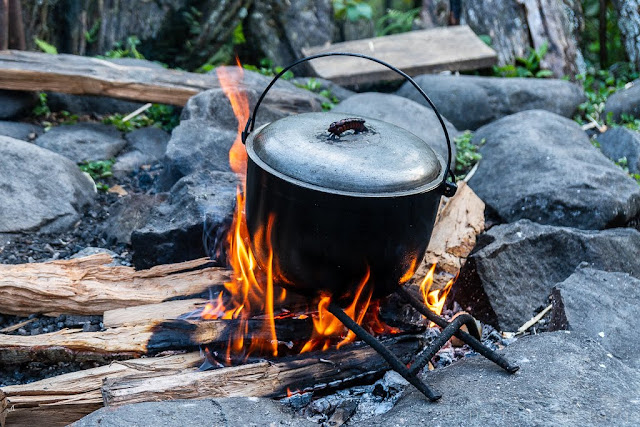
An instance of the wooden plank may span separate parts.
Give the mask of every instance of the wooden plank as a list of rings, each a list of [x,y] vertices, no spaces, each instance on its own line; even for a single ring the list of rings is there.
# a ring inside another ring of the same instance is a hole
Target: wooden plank
[[[64,54],[53,55],[36,52],[5,50],[0,52],[0,89],[35,91],[50,91],[74,94],[106,96],[137,101],[169,104],[182,106],[193,96],[204,90],[221,88],[216,74],[201,74],[169,69],[155,69],[117,64],[103,59]],[[286,111],[293,105],[299,106],[301,110],[316,111],[320,108],[321,98],[313,94],[275,86],[265,100],[265,104]],[[251,92],[262,91],[264,87],[253,87],[238,81],[233,83],[239,90]]]
[[[126,307],[157,303],[180,296],[197,295],[207,291],[212,285],[220,285],[229,280],[228,271],[217,267],[205,267],[211,261],[206,258],[174,264],[162,265],[146,270],[137,271],[130,267],[106,265],[113,261],[108,254],[97,254],[85,258],[38,263],[11,265],[0,265],[0,312],[5,314],[26,315],[37,313],[54,313],[100,315],[106,311]]]
[[[367,376],[378,375],[390,369],[387,363],[371,347],[361,344],[344,347],[340,350],[302,354],[291,360],[274,363],[263,362],[203,372],[185,372],[169,375],[156,376],[140,375],[106,380],[103,387],[103,394],[105,405],[110,406],[142,402],[181,399],[203,399],[217,397],[248,396],[263,397],[284,396],[288,387],[293,391],[317,388],[325,388],[331,383],[347,384],[347,380]],[[421,347],[418,339],[411,337],[404,337],[386,342],[404,363],[408,362]]]
[[[153,373],[163,375],[178,373],[184,370],[197,367],[203,360],[199,352],[153,358],[136,359],[112,363],[108,365],[58,376],[23,385],[8,386],[0,389],[0,424],[6,416],[6,426],[29,427],[34,425],[65,426],[102,407],[103,403],[101,388],[104,380],[108,378],[112,379],[142,373]]]
[[[180,316],[191,312],[204,306],[209,301],[206,299],[189,299],[183,300],[168,301],[156,304],[151,304],[106,311],[103,316],[103,324],[105,328],[110,328],[126,326],[133,326],[143,324],[151,324],[160,322],[164,320],[176,319]]]
[[[492,66],[497,63],[497,53],[479,39],[468,26],[452,26],[404,33],[395,35],[337,43],[326,46],[319,46],[303,49],[305,56],[328,52],[349,52],[365,54],[385,61],[399,68],[411,76],[448,70],[470,70]],[[397,80],[402,78],[400,75],[376,63],[359,58],[337,57],[315,59],[309,63],[318,76],[340,84],[350,85],[385,80]]]

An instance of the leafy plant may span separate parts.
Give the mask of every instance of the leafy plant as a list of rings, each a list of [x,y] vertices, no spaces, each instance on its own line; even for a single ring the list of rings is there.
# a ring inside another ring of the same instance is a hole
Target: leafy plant
[[[48,101],[46,92],[40,92],[38,95],[38,104],[34,107],[32,111],[35,116],[42,117],[48,117],[52,114],[47,102]]]
[[[579,114],[574,118],[578,123],[582,124],[587,121],[604,122],[608,124],[613,124],[611,117],[606,118],[602,116],[607,98],[612,94],[625,87],[627,83],[638,78],[639,75],[632,63],[618,63],[605,70],[599,70],[594,67],[589,67],[585,73],[576,76],[576,80],[582,83],[587,100],[578,107]]]
[[[151,126],[159,127],[169,132],[173,130],[179,123],[179,118],[175,112],[175,108],[173,106],[161,104],[153,104],[146,112],[138,115],[128,120],[123,120],[126,116],[118,113],[107,116],[102,119],[102,123],[113,125],[122,132],[129,132],[135,129]]]
[[[554,74],[549,70],[541,69],[541,62],[548,51],[548,43],[546,42],[537,49],[531,50],[527,57],[517,57],[515,60],[515,64],[511,64],[502,66],[493,66],[494,74],[501,77],[530,77],[541,78],[550,77]]]
[[[296,83],[296,86],[310,91],[318,94],[328,99],[328,101],[322,102],[322,107],[323,111],[328,111],[332,109],[338,102],[339,104],[339,100],[328,88],[323,90],[322,84],[314,78],[310,78],[304,84],[300,84]]]
[[[65,125],[69,125],[76,124],[78,121],[78,116],[74,114],[71,114],[69,111],[63,110],[59,112],[59,113],[61,117],[61,124]]]
[[[373,14],[372,7],[364,0],[333,0],[334,17],[338,20],[344,20],[346,19],[353,22],[363,19],[371,19]]]
[[[248,64],[243,64],[242,67],[248,70],[256,72],[266,76],[272,77],[281,72],[284,68],[279,66],[275,67],[273,65],[273,61],[268,58],[264,58],[259,62],[259,66]],[[293,72],[289,71],[285,72],[281,78],[284,80],[290,80],[295,77]]]
[[[137,50],[137,46],[141,43],[137,36],[128,36],[124,44],[120,42],[117,42],[112,50],[106,52],[104,57],[109,58],[128,58],[145,59],[143,55]]]
[[[628,166],[628,159],[625,157],[621,157],[623,158],[618,159],[615,163],[625,171],[629,176],[635,180],[640,184],[640,174],[630,172]]]
[[[413,24],[420,12],[421,8],[416,8],[404,11],[393,9],[388,9],[386,13],[376,21],[376,35],[379,36],[408,32],[413,28]]]
[[[38,38],[35,38],[35,42],[38,47],[44,52],[48,54],[58,54],[57,48],[53,45],[48,43],[45,41]]]
[[[482,157],[478,150],[478,145],[472,144],[473,133],[467,130],[455,138],[454,139],[456,146],[456,159],[454,172],[457,180],[463,179],[473,167]],[[485,140],[484,139],[480,141],[480,145],[484,144]]]
[[[89,30],[85,31],[84,36],[87,43],[93,43],[97,40],[97,36],[99,31],[101,27],[101,21],[99,18],[92,26]]]
[[[109,190],[109,185],[100,181],[113,176],[112,167],[115,162],[114,158],[108,160],[104,160],[84,162],[78,164],[79,168],[84,172],[88,173],[94,181],[98,190],[105,192]]]

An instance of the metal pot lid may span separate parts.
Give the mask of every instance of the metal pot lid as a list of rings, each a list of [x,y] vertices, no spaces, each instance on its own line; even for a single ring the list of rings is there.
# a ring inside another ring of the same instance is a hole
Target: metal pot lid
[[[328,129],[332,122],[354,118],[337,113],[305,113],[283,118],[259,128],[250,135],[246,143],[248,155],[260,166],[285,179],[331,192],[370,195],[427,191],[437,186],[443,180],[444,160],[425,142],[407,130],[383,121],[364,117],[356,117],[363,120],[366,131],[356,133],[352,130],[346,130],[337,137],[332,137]],[[443,132],[439,127],[433,132]]]

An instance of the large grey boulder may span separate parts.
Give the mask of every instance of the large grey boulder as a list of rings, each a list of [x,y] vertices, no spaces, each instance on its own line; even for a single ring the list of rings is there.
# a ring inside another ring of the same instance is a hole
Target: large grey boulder
[[[237,179],[233,172],[200,171],[179,180],[173,187],[166,203],[159,204],[152,209],[146,224],[131,234],[131,242],[133,250],[133,263],[137,269],[148,268],[155,265],[179,262],[206,256],[213,256],[217,243],[221,242],[232,220],[236,201]]]
[[[300,0],[296,1],[266,0],[253,3],[248,15],[245,27],[248,45],[253,47],[256,53],[260,52],[262,56],[272,59],[275,65],[285,66],[297,59],[303,57],[302,48],[323,45],[332,41],[334,27],[332,1],[328,0]],[[299,73],[300,68],[293,71]]]
[[[533,110],[511,115],[481,128],[474,135],[473,142],[477,144],[484,140],[484,145],[478,150],[482,155],[477,171],[468,183],[472,189],[502,221],[511,222],[525,218],[539,223],[568,226],[586,229],[600,229],[625,225],[640,215],[640,186],[621,169],[594,147],[585,133],[575,122],[547,111]]]
[[[145,164],[151,164],[160,161],[164,156],[170,136],[169,134],[160,128],[151,126],[135,130],[126,134],[125,137],[127,145],[121,154],[117,158],[115,163],[112,168],[114,172],[130,172],[135,170]]]
[[[29,114],[32,108],[36,105],[38,98],[34,92],[15,91],[7,90],[0,90],[0,120],[12,119],[20,116]]]
[[[426,383],[444,394],[442,399],[435,404],[428,401],[412,387],[390,411],[357,424],[361,426],[475,426],[482,427],[498,425],[544,427],[582,425],[633,426],[640,425],[640,373],[617,360],[607,357],[608,352],[592,340],[576,333],[563,331],[523,337],[502,351],[507,358],[520,366],[520,371],[510,376],[488,360],[479,356],[466,358],[445,368],[424,373]]]
[[[66,157],[77,163],[88,161],[101,160],[109,159],[113,158],[122,150],[126,143],[121,134],[114,126],[97,123],[82,123],[73,125],[63,125],[55,127],[50,130],[36,139],[35,144],[43,148],[53,151]]]
[[[135,193],[131,193],[119,199],[109,207],[109,215],[102,225],[102,233],[108,243],[115,244],[130,244],[132,232],[145,226],[149,221],[154,209],[166,201],[167,197],[166,193],[155,194],[157,195]]]
[[[230,171],[229,160],[229,152],[238,132],[238,121],[229,102],[222,89],[210,89],[190,98],[182,112],[180,124],[173,132],[163,160],[164,170],[160,185],[161,189],[167,190],[182,177],[201,170],[216,171]],[[292,83],[282,81],[272,88],[262,104],[258,113],[256,127],[291,114],[313,111],[320,111],[323,98],[309,91],[295,87]],[[239,88],[248,96],[251,110],[270,79],[264,76],[245,70],[243,81]]]
[[[93,182],[71,161],[57,154],[21,140],[0,136],[0,209],[0,233],[32,231],[55,232],[61,231],[69,227],[79,219],[79,212],[91,203],[95,194]]]
[[[637,322],[640,317],[640,280],[625,273],[606,272],[582,266],[576,269],[575,273],[554,287],[552,294],[553,308],[550,325],[551,330],[566,329],[578,332],[597,341],[616,358],[636,369],[640,369],[640,336],[637,332]]]
[[[0,136],[5,136],[26,141],[31,141],[43,133],[44,131],[42,126],[30,123],[26,123],[9,121],[0,121]]]
[[[548,297],[553,287],[570,276],[581,262],[587,262],[594,268],[606,271],[623,272],[640,279],[640,232],[634,229],[622,228],[599,231],[590,231],[536,224],[527,220],[522,220],[515,223],[496,226],[480,237],[475,249],[469,257],[454,286],[448,301],[455,301],[478,318],[503,330],[514,331],[533,316],[539,308],[548,306]]]
[[[640,132],[622,127],[615,127],[598,136],[597,140],[601,147],[602,152],[613,161],[617,161],[622,158],[626,158],[629,171],[636,174],[640,173]]]
[[[423,140],[447,161],[447,145],[441,125],[434,112],[430,109],[409,99],[391,94],[375,93],[374,92],[357,94],[343,101],[331,110],[335,112],[343,112],[347,115],[351,115],[374,118],[391,123],[408,130]],[[444,117],[445,124],[451,140],[452,150],[451,166],[455,168],[455,157],[456,153],[454,139],[460,132]]]
[[[318,424],[307,420],[288,411],[285,406],[271,399],[248,397],[225,398],[194,400],[181,400],[158,402],[147,402],[116,407],[104,407],[72,424],[75,427],[117,427],[128,426],[147,427],[168,426],[201,427],[206,426],[243,427],[248,426],[317,427]]]
[[[616,121],[620,120],[623,114],[634,116],[638,116],[640,113],[640,82],[635,80],[630,87],[621,90],[609,96],[605,104],[604,116],[607,117],[611,114],[612,119]]]
[[[460,130],[470,129],[474,130],[485,124],[511,114],[526,110],[542,109],[570,118],[585,98],[582,88],[568,81],[551,79],[479,77],[480,76],[450,75],[422,75],[414,78],[434,103],[437,109]],[[428,105],[424,99],[408,81],[395,93],[426,105]]]

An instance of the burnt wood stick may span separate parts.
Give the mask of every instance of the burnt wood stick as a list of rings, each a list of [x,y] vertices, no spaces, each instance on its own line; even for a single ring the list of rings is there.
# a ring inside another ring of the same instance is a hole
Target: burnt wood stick
[[[113,260],[108,254],[98,254],[83,258],[39,263],[11,265],[0,265],[0,314],[27,315],[37,313],[56,313],[94,315],[100,315],[109,310],[146,304],[156,303],[182,296],[207,294],[210,286],[221,285],[230,279],[228,270],[210,266],[211,261],[206,258],[174,264],[156,266],[150,269],[137,271],[130,267],[108,266]]]
[[[102,389],[105,406],[111,406],[150,401],[182,399],[204,399],[218,397],[245,396],[270,397],[285,396],[287,388],[302,391],[333,387],[346,387],[359,378],[380,376],[390,368],[383,358],[370,347],[363,344],[356,344],[344,347],[337,351],[307,353],[276,362],[263,362],[202,372],[187,372],[171,375],[142,375],[106,380]],[[407,363],[419,349],[421,344],[417,337],[402,337],[385,341],[386,345],[391,346],[403,362]]]
[[[23,385],[8,386],[0,389],[0,425],[6,416],[6,426],[25,427],[40,425],[59,427],[65,426],[104,406],[100,388],[105,378],[116,378],[141,373],[153,373],[159,375],[167,375],[198,367],[203,357],[197,352],[161,357],[127,360],[91,369],[65,374]]]
[[[62,361],[107,361],[153,354],[169,350],[197,349],[201,345],[225,347],[239,327],[239,319],[225,320],[195,321],[177,320],[167,321],[153,325],[119,327],[97,332],[83,332],[79,330],[67,330],[32,336],[0,335],[0,364],[13,365],[36,361],[56,363]],[[289,319],[276,319],[275,326],[279,341],[290,341],[303,339],[311,335],[312,325],[311,318],[303,319]],[[271,335],[264,327],[264,320],[249,319],[247,329],[253,339],[269,340]]]

